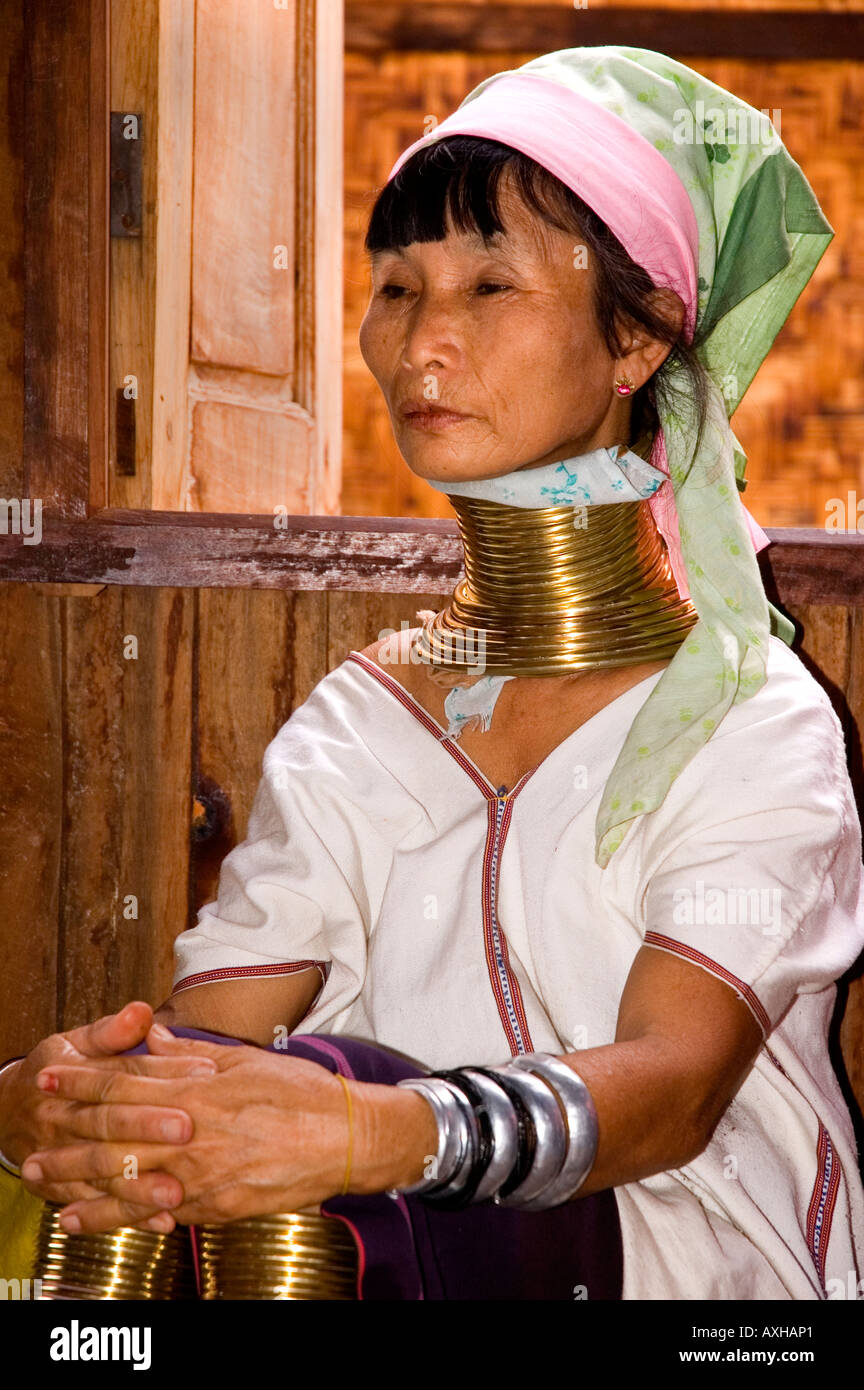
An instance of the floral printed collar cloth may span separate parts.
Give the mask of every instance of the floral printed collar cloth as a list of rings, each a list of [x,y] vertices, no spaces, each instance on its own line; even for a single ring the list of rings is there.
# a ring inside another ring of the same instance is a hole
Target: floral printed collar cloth
[[[765,682],[769,632],[791,642],[794,629],[767,601],[755,554],[768,540],[740,502],[747,460],[728,422],[834,234],[807,180],[766,116],[679,62],[647,49],[607,46],[563,49],[486,79],[471,91],[455,112],[403,153],[390,172],[391,180],[414,151],[452,134],[478,135],[515,147],[552,172],[591,206],[658,286],[674,288],[685,305],[685,332],[711,377],[707,422],[699,438],[695,405],[681,367],[671,373],[674,407],[663,407],[650,461],[667,479],[649,501],[682,596],[690,595],[700,617],[635,718],[602,795],[596,825],[596,862],[604,868],[635,819],[659,807],[675,777],[711,736],[731,706],[753,696]]]
[[[463,482],[426,480],[444,494],[486,499],[513,506],[528,508],[544,508],[568,505],[577,507],[634,501],[652,497],[666,481],[666,475],[631,450],[616,445],[547,465],[517,470],[495,478]]]

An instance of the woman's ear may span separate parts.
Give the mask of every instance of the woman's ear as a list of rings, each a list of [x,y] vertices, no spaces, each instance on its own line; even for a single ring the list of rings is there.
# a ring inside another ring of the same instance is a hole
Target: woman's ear
[[[618,334],[621,350],[618,361],[625,365],[626,374],[637,383],[637,387],[643,385],[665,361],[682,329],[685,312],[683,302],[676,292],[667,288],[657,288],[651,292],[649,299],[653,308],[667,324],[670,338],[666,339],[653,336],[648,328],[631,321],[621,327]]]

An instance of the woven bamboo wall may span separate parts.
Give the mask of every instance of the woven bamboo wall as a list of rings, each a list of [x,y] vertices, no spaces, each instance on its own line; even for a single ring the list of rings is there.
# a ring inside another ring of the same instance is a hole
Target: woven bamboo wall
[[[823,526],[829,500],[852,492],[864,497],[864,151],[860,118],[864,109],[864,71],[858,63],[837,61],[768,62],[687,57],[681,59],[758,109],[780,109],[782,139],[807,175],[836,234],[734,419],[734,428],[749,456],[747,505],[761,523],[772,526]],[[344,462],[343,514],[453,516],[448,502],[411,473],[395,446],[384,401],[359,352],[357,336],[368,298],[368,274],[361,244],[374,196],[399,153],[423,133],[425,116],[446,117],[485,76],[526,62],[537,53],[391,52],[381,58],[349,51],[346,55]],[[861,5],[835,3],[822,9],[861,10]],[[784,1],[782,9],[812,10],[814,6]],[[736,8],[767,9],[769,5],[736,1]]]

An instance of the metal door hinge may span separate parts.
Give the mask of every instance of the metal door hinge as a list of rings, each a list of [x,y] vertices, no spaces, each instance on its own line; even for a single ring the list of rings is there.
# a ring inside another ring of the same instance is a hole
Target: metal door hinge
[[[111,111],[110,116],[110,237],[139,238],[142,232],[142,153],[143,119],[141,114]]]

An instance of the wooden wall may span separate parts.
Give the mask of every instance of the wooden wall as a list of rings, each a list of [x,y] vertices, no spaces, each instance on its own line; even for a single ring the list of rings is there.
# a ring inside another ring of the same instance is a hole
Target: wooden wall
[[[220,863],[231,846],[243,838],[266,744],[322,677],[355,647],[364,647],[381,632],[444,598],[435,594],[390,595],[264,590],[2,584],[0,588],[0,813],[3,847],[0,870],[0,1058],[24,1050],[50,1030],[73,1027],[139,996],[157,1003],[170,992],[173,939],[194,921],[197,907],[214,898]],[[137,916],[130,914],[129,897],[137,899]]]

